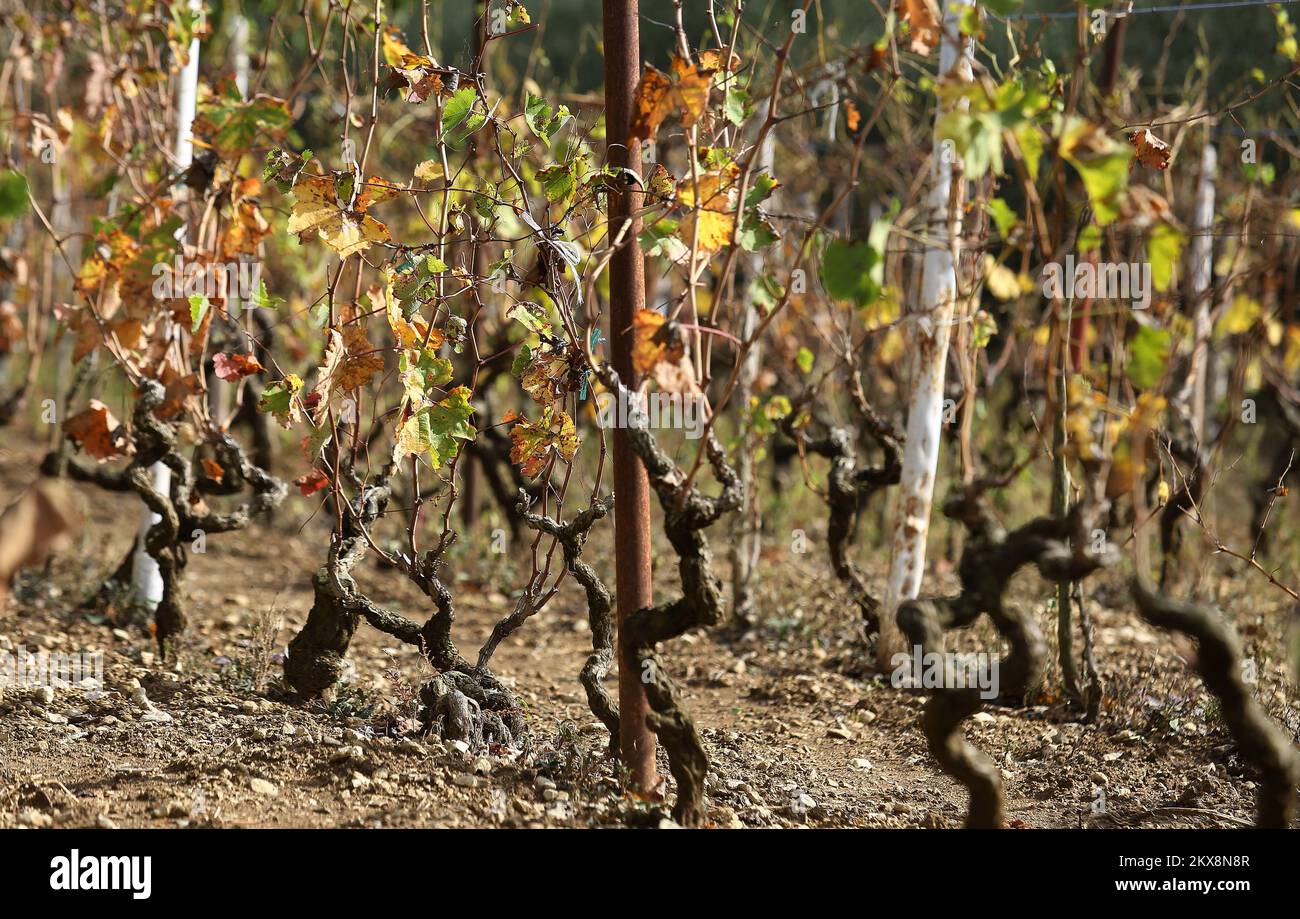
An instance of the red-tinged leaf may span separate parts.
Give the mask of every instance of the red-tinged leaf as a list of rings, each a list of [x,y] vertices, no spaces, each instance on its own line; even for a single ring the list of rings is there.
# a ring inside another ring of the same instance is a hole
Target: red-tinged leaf
[[[253,356],[241,353],[216,353],[213,358],[214,369],[218,378],[227,382],[236,381],[250,375],[262,373],[266,370]]]
[[[330,479],[318,468],[295,479],[293,484],[298,487],[301,494],[305,497],[309,497],[330,484]]]

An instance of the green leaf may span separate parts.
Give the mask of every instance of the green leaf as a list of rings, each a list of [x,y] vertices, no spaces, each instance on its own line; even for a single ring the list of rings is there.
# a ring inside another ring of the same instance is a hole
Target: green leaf
[[[551,329],[550,322],[542,308],[537,304],[526,301],[517,304],[507,312],[507,317],[518,321],[530,332],[541,334],[549,334]]]
[[[951,111],[942,116],[937,126],[937,135],[943,140],[950,140],[962,161],[964,178],[972,179],[979,178],[991,170],[996,174],[1003,173],[1002,142],[1003,121],[997,114],[986,112],[974,114],[962,111]]]
[[[542,184],[543,190],[549,202],[566,201],[571,198],[576,189],[576,180],[572,165],[554,165],[538,171],[537,178]]]
[[[831,298],[837,300],[850,300],[861,307],[868,307],[880,297],[880,283],[874,279],[884,267],[879,255],[867,242],[851,243],[836,238],[827,247],[822,259],[822,282]]]
[[[796,356],[796,364],[801,372],[806,375],[813,369],[814,363],[814,356],[811,350],[806,347],[801,347]]]
[[[301,408],[297,397],[303,387],[303,381],[296,375],[290,374],[280,381],[274,382],[265,387],[257,407],[258,411],[272,413],[283,427],[288,428],[301,419]]]
[[[1076,247],[1080,253],[1086,253],[1096,251],[1100,246],[1102,241],[1100,228],[1095,223],[1089,222],[1080,232],[1077,240]]]
[[[1146,326],[1139,326],[1136,333],[1129,343],[1129,361],[1127,367],[1127,375],[1134,388],[1141,390],[1148,390],[1157,385],[1164,373],[1171,349],[1170,334],[1167,330]]]
[[[778,283],[771,274],[765,273],[755,277],[751,282],[747,291],[748,296],[753,306],[765,314],[771,311],[785,295],[785,291],[782,285]]]
[[[446,103],[443,110],[442,125],[442,131],[447,132],[458,127],[469,117],[477,98],[475,90],[471,85],[458,90]]]
[[[879,298],[884,280],[885,251],[893,216],[899,207],[895,201],[890,214],[874,222],[867,240],[855,243],[835,239],[828,245],[823,256],[821,271],[822,282],[829,296],[836,300],[853,302],[860,307],[870,306]]]
[[[259,279],[259,285],[254,297],[254,305],[259,308],[275,310],[286,301],[282,298],[270,295],[265,283],[265,279]]]
[[[292,123],[292,117],[286,101],[269,97],[260,97],[246,102],[242,100],[200,107],[200,121],[197,131],[207,138],[222,159],[237,158],[254,146],[260,135],[275,144]]]
[[[192,323],[192,332],[197,332],[205,317],[210,307],[210,303],[206,297],[197,294],[189,296],[188,300],[190,308]]]
[[[1019,217],[1002,198],[993,198],[987,202],[987,209],[998,230],[999,235],[1004,241],[1008,238],[1012,230],[1019,221]]]
[[[689,251],[678,236],[679,222],[671,218],[664,218],[646,226],[638,236],[638,243],[647,257],[665,257],[676,259],[684,255]]]
[[[29,206],[27,178],[21,173],[11,170],[2,170],[0,174],[0,218],[15,218],[24,214]]]
[[[542,98],[529,93],[526,98],[525,111],[524,115],[526,124],[533,133],[549,146],[556,132],[572,117],[567,107],[561,106],[553,112],[551,106]]]
[[[1037,181],[1039,173],[1039,166],[1043,150],[1043,143],[1040,131],[1033,122],[1026,121],[1014,128],[1013,132],[1025,161],[1027,171],[1032,181]]]
[[[1118,144],[1098,126],[1076,117],[1063,122],[1059,130],[1059,147],[1061,155],[1079,173],[1084,185],[1098,225],[1104,227],[1119,217],[1120,200],[1127,184],[1129,166],[1135,151],[1129,144]]]
[[[463,149],[469,137],[486,123],[487,119],[483,114],[473,113],[462,125],[443,136],[447,146],[458,151]]]
[[[399,369],[407,397],[414,402],[421,402],[429,398],[435,389],[450,381],[453,376],[453,367],[449,359],[439,357],[431,350],[403,351],[399,358]]]
[[[752,111],[751,101],[747,91],[741,88],[733,88],[727,91],[723,107],[723,112],[725,119],[737,127],[742,126]]]
[[[745,198],[745,205],[747,209],[752,208],[764,201],[780,186],[780,182],[767,173],[763,172],[754,177],[752,185]]]
[[[512,363],[511,372],[514,377],[521,377],[531,365],[533,356],[532,348],[529,344],[524,343],[517,352]]]
[[[1168,290],[1185,241],[1184,235],[1167,223],[1161,223],[1154,226],[1147,247],[1147,254],[1152,267],[1152,280],[1156,290],[1162,292]]]
[[[754,211],[750,211],[746,214],[738,235],[738,240],[743,249],[749,252],[755,252],[770,245],[780,239],[779,235],[770,223]]]
[[[1070,162],[1078,170],[1088,194],[1098,225],[1105,226],[1115,220],[1119,214],[1119,198],[1126,185],[1129,163],[1132,157],[1131,151],[1122,149],[1118,152],[1086,161],[1070,158]]]
[[[400,459],[407,455],[423,455],[435,470],[456,456],[459,447],[458,440],[473,440],[478,432],[467,421],[475,411],[469,400],[471,393],[467,387],[459,386],[436,405],[420,407],[399,427],[395,458]]]

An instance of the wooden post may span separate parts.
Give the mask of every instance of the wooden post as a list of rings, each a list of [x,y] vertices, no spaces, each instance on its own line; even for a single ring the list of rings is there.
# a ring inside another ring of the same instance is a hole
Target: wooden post
[[[921,299],[916,312],[908,317],[913,356],[906,437],[895,517],[889,578],[880,621],[877,661],[879,668],[890,670],[895,653],[903,652],[903,638],[895,619],[901,601],[917,597],[922,581],[937,464],[943,408],[943,390],[950,334],[958,288],[956,252],[949,242],[961,232],[960,188],[954,203],[954,172],[960,182],[959,166],[936,132],[945,110],[941,102],[936,112],[936,128],[932,154]],[[937,77],[971,80],[972,46],[957,27],[961,14],[975,0],[946,0]]]

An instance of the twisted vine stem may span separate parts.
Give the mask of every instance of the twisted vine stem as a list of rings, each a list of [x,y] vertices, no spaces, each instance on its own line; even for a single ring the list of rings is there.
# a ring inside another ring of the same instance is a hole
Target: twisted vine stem
[[[1157,591],[1139,574],[1131,583],[1132,592],[1142,617],[1152,625],[1181,633],[1195,639],[1198,647],[1195,668],[1209,690],[1219,700],[1222,716],[1245,759],[1259,772],[1261,778],[1257,800],[1257,825],[1261,827],[1286,828],[1296,811],[1296,786],[1300,779],[1300,760],[1292,743],[1260,707],[1243,676],[1241,644],[1236,632],[1219,611],[1207,605],[1175,600]]]
[[[866,633],[870,636],[878,632],[880,600],[869,586],[864,571],[852,561],[851,551],[857,535],[859,518],[872,496],[887,486],[898,484],[901,473],[902,438],[888,422],[873,411],[863,399],[856,399],[854,404],[866,430],[880,446],[883,456],[880,465],[859,465],[854,443],[854,432],[847,427],[826,425],[826,434],[816,438],[806,427],[795,427],[798,411],[793,411],[783,420],[782,429],[797,445],[802,453],[813,453],[831,461],[825,499],[828,509],[827,532],[828,548],[833,571],[849,590],[859,608]]]
[[[597,521],[607,516],[614,506],[614,494],[594,500],[589,507],[562,525],[550,517],[529,512],[529,498],[521,489],[518,506],[519,511],[528,527],[558,538],[567,569],[585,590],[593,649],[579,675],[580,684],[584,687],[591,710],[609,731],[611,753],[616,751],[619,734],[619,712],[616,703],[602,683],[612,668],[615,660],[614,627],[611,593],[592,566],[582,560],[581,555],[589,532]]]
[[[65,473],[75,480],[88,482],[110,491],[134,491],[159,519],[145,534],[144,549],[157,564],[163,584],[163,595],[154,613],[157,643],[165,658],[170,640],[185,630],[186,616],[180,574],[187,563],[186,544],[194,538],[246,528],[255,517],[269,512],[284,500],[288,486],[251,461],[238,443],[226,433],[216,435],[212,443],[224,474],[222,487],[198,482],[190,459],[180,453],[174,425],[154,414],[165,398],[165,390],[158,381],[144,379],[132,414],[131,439],[135,452],[129,465],[121,470],[108,470],[79,464],[66,455],[67,444],[45,457],[41,468],[48,474]],[[233,510],[219,514],[192,500],[197,492],[233,494],[246,485],[252,489],[249,497]],[[162,462],[174,473],[168,495],[155,490],[149,470],[155,462]],[[127,561],[114,573],[113,579],[124,578],[132,554],[128,552]]]
[[[944,515],[962,523],[969,534],[958,568],[963,591],[954,596],[913,599],[899,605],[898,625],[911,644],[924,654],[944,652],[944,632],[967,627],[986,613],[1011,650],[999,664],[1000,692],[1023,696],[1042,676],[1047,644],[1033,614],[1007,606],[1002,599],[1012,577],[1020,568],[1033,563],[1045,579],[1058,583],[1076,581],[1113,561],[1114,553],[1108,544],[1099,552],[1090,551],[1088,535],[1104,506],[1104,500],[1079,501],[1065,518],[1042,516],[1008,533],[989,509],[986,493],[991,484],[986,480],[967,485],[944,502]],[[999,769],[991,759],[966,739],[960,724],[983,707],[978,688],[954,688],[952,680],[945,678],[945,687],[932,690],[921,721],[931,750],[942,770],[966,786],[970,799],[966,826],[990,828],[1004,825],[1005,805]]]
[[[455,617],[454,599],[438,575],[446,551],[455,540],[455,533],[446,530],[436,546],[417,558],[399,552],[391,561],[434,602],[434,611],[424,626],[393,610],[382,607],[364,595],[350,572],[367,554],[370,541],[367,528],[383,515],[392,492],[388,475],[362,486],[346,512],[341,535],[334,537],[325,563],[314,578],[315,599],[306,624],[290,643],[284,674],[292,687],[305,698],[329,699],[343,673],[345,657],[360,620],[420,651],[438,673],[420,689],[426,722],[441,722],[443,735],[453,739],[493,740],[509,744],[526,731],[522,708],[514,696],[486,667],[475,667],[461,655],[450,636]]]
[[[629,443],[645,467],[665,515],[664,530],[679,560],[679,573],[683,594],[678,599],[635,611],[622,622],[622,641],[639,667],[650,709],[646,721],[665,749],[678,792],[672,815],[681,825],[696,826],[705,822],[704,785],[709,760],[699,735],[657,653],[657,645],[697,627],[715,626],[724,616],[723,586],[712,570],[712,553],[703,531],[727,513],[741,507],[744,487],[712,430],[706,434],[704,452],[722,491],[714,498],[701,493],[656,442],[643,419],[633,413],[627,432]],[[601,380],[623,404],[632,404],[632,397],[613,369],[604,364],[598,371]]]

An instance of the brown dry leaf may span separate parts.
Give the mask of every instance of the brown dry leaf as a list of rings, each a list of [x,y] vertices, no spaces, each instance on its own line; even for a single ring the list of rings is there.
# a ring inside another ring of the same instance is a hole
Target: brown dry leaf
[[[656,163],[651,172],[646,185],[652,195],[662,201],[669,201],[675,196],[676,179],[662,164]]]
[[[569,360],[563,351],[546,351],[535,352],[532,362],[522,375],[521,386],[535,401],[544,406],[550,406],[565,392],[570,390],[571,377]]]
[[[318,380],[313,392],[317,400],[312,408],[312,420],[319,424],[333,402],[345,393],[368,383],[373,376],[384,369],[384,358],[367,338],[364,327],[355,323],[344,327],[343,331],[331,330],[323,364],[318,370]]]
[[[375,243],[388,241],[391,237],[387,227],[366,213],[368,207],[392,197],[397,191],[396,186],[372,176],[357,195],[354,210],[349,211],[337,196],[335,176],[303,174],[293,188],[294,203],[286,231],[303,239],[314,231],[341,259],[365,250]]]
[[[77,337],[73,347],[72,360],[74,364],[78,363],[102,344],[102,338],[98,326],[87,310],[77,327]]]
[[[633,316],[634,342],[632,356],[634,369],[639,374],[648,373],[664,360],[677,361],[685,355],[685,345],[674,323],[669,323],[666,316],[652,310],[642,309]]]
[[[408,320],[403,314],[402,304],[393,294],[393,277],[390,272],[386,277],[384,287],[372,286],[367,294],[372,306],[372,310],[377,312],[381,310],[385,313],[390,327],[400,350],[420,350],[426,347],[430,350],[437,350],[445,340],[441,330],[435,329],[430,331],[423,318],[418,315],[412,315]]]
[[[636,89],[630,139],[635,140],[649,140],[654,137],[662,121],[671,113],[677,112],[684,128],[695,124],[703,114],[707,107],[713,71],[692,66],[679,57],[674,57],[670,76],[648,64]]]
[[[1161,195],[1140,184],[1135,184],[1128,187],[1120,208],[1121,218],[1136,227],[1144,228],[1159,222],[1174,222],[1174,215],[1167,200]]]
[[[423,102],[431,96],[455,89],[449,78],[456,72],[437,67],[431,58],[413,52],[405,43],[399,31],[390,25],[383,36],[382,51],[385,63],[395,71],[407,85],[408,89],[405,101],[415,103]]]
[[[655,365],[652,372],[658,390],[665,393],[693,396],[701,393],[692,362],[683,354],[680,358],[673,360],[664,360]]]
[[[1168,168],[1172,151],[1170,145],[1161,140],[1144,127],[1130,134],[1129,140],[1136,150],[1137,159],[1144,167],[1160,170]]]
[[[125,435],[121,425],[102,401],[92,399],[84,410],[68,418],[62,426],[66,436],[83,451],[100,463],[121,456],[125,451]]]
[[[927,0],[900,0],[898,7],[902,17],[909,22],[911,35],[910,47],[913,52],[926,56],[939,43],[940,31],[938,20]]]
[[[699,52],[700,70],[718,71],[723,69],[722,52],[717,49],[710,49]],[[725,70],[733,73],[739,69],[741,61],[738,55],[733,52],[729,56]]]
[[[224,468],[216,461],[209,458],[203,458],[200,462],[206,478],[214,483],[219,484],[224,480]]]
[[[262,212],[256,197],[261,192],[261,182],[254,177],[238,182],[232,195],[232,210],[231,221],[222,242],[221,251],[226,261],[237,261],[240,255],[257,256],[259,244],[273,231],[271,225]]]
[[[580,445],[573,421],[567,413],[547,405],[537,423],[529,422],[526,416],[515,416],[519,422],[510,432],[512,447],[510,457],[511,462],[521,466],[522,475],[531,477],[540,473],[554,454],[570,462]]]
[[[367,384],[371,378],[384,370],[384,357],[368,338],[364,326],[359,323],[354,323],[344,327],[342,334],[347,354],[338,385],[342,390],[351,390]]]

